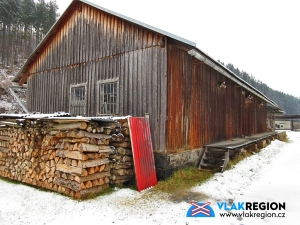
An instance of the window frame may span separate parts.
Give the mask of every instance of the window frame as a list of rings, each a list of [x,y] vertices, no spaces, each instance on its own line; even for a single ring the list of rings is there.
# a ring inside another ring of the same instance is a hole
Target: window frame
[[[77,88],[83,87],[84,89],[84,108],[85,106],[84,110],[84,114],[80,115],[74,115],[77,116],[86,116],[87,114],[87,83],[81,83],[79,84],[71,84],[70,86],[70,90],[69,94],[70,98],[69,103],[69,111],[71,115],[73,115],[72,112],[72,89]]]
[[[118,115],[119,113],[119,78],[113,78],[115,79],[111,79],[99,80],[97,82],[97,116],[107,116]],[[109,84],[110,83],[116,83],[116,98],[115,102],[116,110],[114,113],[110,114],[101,114],[101,108],[100,108],[102,104],[101,104],[100,100],[101,100],[100,96],[101,92],[101,85],[105,84]]]

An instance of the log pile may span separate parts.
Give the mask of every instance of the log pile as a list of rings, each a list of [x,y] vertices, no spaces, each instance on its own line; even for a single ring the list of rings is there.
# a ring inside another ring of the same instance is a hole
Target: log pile
[[[11,179],[20,181],[28,184],[45,188],[49,178],[50,178],[54,175],[55,167],[50,168],[49,172],[46,168],[46,165],[53,165],[55,155],[54,152],[42,148],[43,139],[44,137],[42,133],[43,122],[26,121],[23,127],[16,125],[9,125],[5,130],[1,130],[1,136],[6,137],[6,148],[2,149],[2,153],[0,156],[2,162],[2,166],[0,170],[0,175]]]
[[[100,127],[97,123],[91,122],[87,123],[85,122],[81,122],[76,125],[74,124],[55,124],[49,128],[58,140],[57,144],[54,147],[56,155],[58,159],[56,163],[56,171],[54,180],[54,184],[58,186],[57,192],[58,191],[73,197],[80,198],[84,197],[90,194],[98,193],[109,186],[110,169],[109,162],[109,155],[114,151],[109,145],[110,135],[104,134],[104,127]]]
[[[111,131],[111,141],[110,145],[115,147],[115,153],[110,155],[110,158],[114,163],[111,164],[111,171],[110,184],[115,185],[121,186],[125,183],[129,181],[134,180],[134,167],[133,156],[131,147],[130,136],[129,128],[127,120],[118,120],[119,126],[115,129]]]
[[[23,182],[32,185],[56,191],[75,198],[82,198],[100,192],[111,184],[121,184],[130,180],[134,179],[134,169],[127,119],[116,122],[103,124],[91,121],[45,120],[24,119],[21,124],[16,124],[4,127],[0,127],[0,176]]]
[[[6,164],[6,159],[8,156],[9,149],[8,144],[9,146],[8,140],[9,142],[10,138],[8,135],[8,132],[6,128],[0,128],[0,175],[5,170]]]

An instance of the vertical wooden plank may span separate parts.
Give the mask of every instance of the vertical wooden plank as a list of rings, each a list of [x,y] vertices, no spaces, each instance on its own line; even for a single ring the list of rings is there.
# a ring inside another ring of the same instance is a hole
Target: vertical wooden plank
[[[88,48],[89,58],[88,60],[90,61],[95,59],[95,47],[96,49],[94,37],[96,23],[95,25],[95,9],[91,8],[90,9],[90,15],[91,13],[90,18],[91,16],[90,23],[90,32],[88,37],[89,39],[89,46]]]
[[[112,24],[111,26],[112,20],[112,16],[108,14],[107,19],[107,31],[106,36],[107,34],[106,50],[106,56],[112,55],[111,54],[111,37],[112,39],[111,34],[112,36],[111,31],[112,27],[111,29]]]
[[[103,15],[102,11],[100,11],[98,16],[99,20],[99,24],[98,28],[99,26],[98,30],[99,29],[98,33],[99,49],[98,58],[102,58],[103,54],[103,40],[104,42],[103,29],[104,25],[103,20]]]
[[[125,61],[125,55],[123,54],[119,56],[120,58],[120,66],[119,83],[119,115],[125,115],[124,102],[124,98],[125,92],[124,88],[125,84],[125,72],[124,74],[125,68],[124,69]]]
[[[160,69],[160,80],[161,78],[160,87],[160,107],[161,107],[159,119],[160,127],[160,139],[159,144],[160,142],[159,149],[161,150],[165,150],[166,148],[166,130],[167,110],[167,93],[168,87],[167,89],[168,84],[167,71],[167,49],[166,47],[163,49],[161,49],[160,54],[160,60],[161,64]]]
[[[129,23],[126,21],[124,25],[124,52],[128,52],[129,50]]]
[[[129,53],[126,52],[125,54],[124,61],[124,84],[123,82],[124,88],[123,97],[124,113],[128,115],[130,115],[129,110],[129,98],[128,100],[129,94],[129,86],[128,88],[129,80],[129,67],[128,69],[129,61]]]
[[[111,31],[112,29],[111,44],[112,49],[111,51],[111,55],[116,55],[117,53],[117,39],[118,23],[117,19],[114,15],[112,18],[112,27]]]
[[[94,104],[92,103],[94,99],[93,100],[94,94],[94,74],[94,63],[93,61],[91,62],[87,62],[87,66],[89,70],[87,74],[88,75],[88,79],[86,79],[83,83],[87,82],[87,84],[86,89],[87,87],[86,94],[87,92],[86,101],[86,108],[87,114],[85,115],[89,116],[96,115],[92,113],[94,112],[94,110],[93,108]]]
[[[142,103],[141,101],[142,109],[143,113],[146,113],[147,109],[147,93],[146,84],[147,80],[146,76],[146,72],[147,58],[146,51],[144,48],[142,51],[142,58],[143,56],[142,63],[142,78],[141,76],[142,84]]]
[[[131,52],[129,52],[128,57],[128,109],[129,115],[133,115],[133,83],[133,53]]]
[[[158,53],[158,47],[152,47],[151,50],[151,59],[152,71],[150,67],[149,76],[152,84],[149,91],[151,93],[151,97],[152,107],[150,104],[150,109],[149,113],[151,113],[150,116],[151,125],[152,131],[152,135],[154,143],[157,143],[159,138],[159,126],[157,118],[158,118],[158,108],[159,106],[157,101],[158,99],[157,93],[158,95],[158,89],[157,85],[158,81],[158,67],[157,69],[158,63],[157,57]]]
[[[142,104],[141,104],[143,99],[142,92],[142,60],[142,51],[140,48],[137,52],[137,96],[136,96],[138,104],[138,109],[137,114],[142,117],[145,112],[143,110]]]
[[[125,21],[123,20],[121,20],[121,24],[120,35],[120,46],[121,44],[120,49],[120,53],[126,52],[125,51],[125,44],[126,46],[125,41]]]
[[[138,95],[138,73],[137,75],[138,67],[138,54],[135,50],[133,53],[132,66],[133,67],[132,70],[133,70],[132,75],[132,86],[133,92],[132,97],[133,115],[138,116],[144,116],[140,114],[138,114],[139,110]]]

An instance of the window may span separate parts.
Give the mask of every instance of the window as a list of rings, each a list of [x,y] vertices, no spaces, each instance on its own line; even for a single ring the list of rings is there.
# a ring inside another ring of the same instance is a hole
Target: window
[[[77,115],[85,116],[86,114],[86,85],[84,84],[81,84],[77,85],[71,85],[70,95],[71,93],[70,100],[70,114],[74,116],[79,116]]]
[[[118,80],[114,79],[116,80],[112,80],[100,81],[98,82],[99,92],[99,101],[98,114],[103,115],[116,115],[118,110],[117,106],[118,90]]]

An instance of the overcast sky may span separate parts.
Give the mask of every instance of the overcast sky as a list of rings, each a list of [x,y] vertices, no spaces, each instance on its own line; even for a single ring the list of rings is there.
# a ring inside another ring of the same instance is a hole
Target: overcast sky
[[[90,0],[90,2],[161,29],[197,43],[197,47],[212,57],[213,59],[223,61],[225,64],[230,63],[265,83],[272,88],[300,98],[299,78],[300,54],[300,15],[299,11],[300,7],[300,1],[296,0],[288,0],[284,1],[274,0],[204,0],[187,0],[183,1],[175,0],[151,0],[147,1],[141,0]],[[61,13],[65,10],[72,0],[58,0],[57,3]]]

